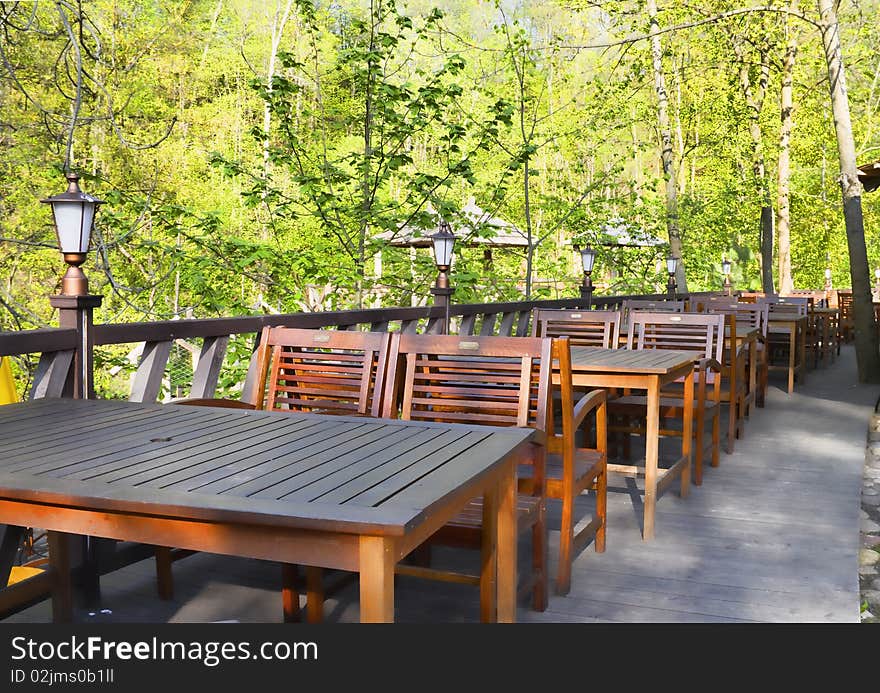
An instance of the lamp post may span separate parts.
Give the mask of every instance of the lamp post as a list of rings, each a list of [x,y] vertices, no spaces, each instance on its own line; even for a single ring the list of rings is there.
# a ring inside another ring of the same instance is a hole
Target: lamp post
[[[824,289],[826,296],[826,304],[830,305],[830,296],[832,289],[832,271],[830,267],[830,253],[826,253],[826,268],[824,271]]]
[[[729,297],[732,296],[732,283],[730,278],[731,268],[731,261],[723,257],[721,265],[723,276],[724,274],[723,288],[725,295]]]
[[[593,290],[593,286],[591,278],[591,273],[593,269],[595,258],[595,250],[588,246],[579,250],[584,274],[582,283],[580,287],[580,295],[587,309],[591,309],[591,302]]]
[[[455,241],[455,237],[448,222],[441,220],[438,225],[438,231],[430,236],[432,243],[435,261],[438,271],[436,282],[430,291],[434,296],[434,305],[444,307],[444,319],[441,326],[442,334],[449,334],[449,316],[451,296],[454,291],[449,284],[448,272],[451,265]]]
[[[65,394],[77,399],[90,399],[93,395],[93,349],[94,343],[93,312],[102,302],[102,296],[88,294],[88,279],[80,267],[86,259],[97,209],[102,201],[81,191],[78,184],[79,176],[72,172],[65,172],[68,184],[67,191],[40,201],[51,206],[59,248],[68,268],[61,282],[61,294],[48,297],[51,305],[59,311],[59,324],[60,328],[75,329],[77,333],[77,345],[74,358],[73,378],[65,387]],[[82,543],[82,562],[79,581],[87,605],[95,604],[101,599],[97,555],[97,544],[93,538],[86,536]]]
[[[678,258],[670,254],[666,260],[667,271],[668,275],[667,288],[667,296],[668,300],[675,300],[676,296],[676,287],[675,274],[678,262]]]

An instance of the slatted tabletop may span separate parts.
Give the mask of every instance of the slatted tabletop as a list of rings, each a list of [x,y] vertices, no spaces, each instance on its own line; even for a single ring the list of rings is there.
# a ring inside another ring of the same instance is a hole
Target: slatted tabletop
[[[666,374],[681,367],[682,365],[692,363],[695,359],[693,352],[659,349],[638,350],[622,349],[605,349],[582,346],[571,346],[573,371],[590,370],[600,370],[619,373]]]
[[[141,512],[168,513],[195,519],[206,516],[340,530],[403,533],[421,512],[504,457],[509,450],[532,437],[529,430],[328,416],[141,404],[114,401],[45,399],[0,407],[0,497],[44,500],[113,510],[137,503]]]

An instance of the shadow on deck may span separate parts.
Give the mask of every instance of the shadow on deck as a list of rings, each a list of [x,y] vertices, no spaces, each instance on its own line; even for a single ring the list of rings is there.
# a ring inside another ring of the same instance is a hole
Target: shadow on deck
[[[857,384],[854,349],[846,345],[833,365],[811,371],[791,396],[784,391],[782,377],[773,375],[766,408],[755,410],[733,455],[722,454],[719,468],[706,468],[702,487],[694,487],[686,500],[671,489],[658,503],[656,539],[645,544],[640,537],[641,502],[635,481],[611,475],[607,552],[597,555],[589,546],[575,561],[571,594],[565,597],[552,595],[548,611],[539,614],[522,605],[517,616],[521,622],[856,622],[860,619],[857,562],[859,543],[859,502],[867,430],[878,388]],[[165,603],[157,598],[154,561],[142,561],[102,578],[102,612],[75,611],[76,622],[272,622],[281,620],[280,569],[276,564],[199,553],[174,564],[176,598]],[[475,588],[398,577],[396,618],[402,622],[464,622],[478,619],[478,596]],[[325,605],[326,621],[349,622],[359,619],[356,582]],[[8,618],[6,622],[50,622],[51,604],[45,601]],[[557,533],[550,537],[551,566],[555,568]],[[558,507],[551,501],[551,528],[558,522]],[[585,511],[593,499],[583,496]],[[526,546],[520,553],[526,567]]]

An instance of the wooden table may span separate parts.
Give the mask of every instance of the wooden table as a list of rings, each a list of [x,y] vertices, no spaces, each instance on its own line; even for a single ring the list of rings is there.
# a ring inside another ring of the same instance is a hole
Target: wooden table
[[[533,430],[376,419],[88,400],[44,399],[0,407],[0,523],[49,529],[51,568],[54,577],[53,612],[56,621],[72,619],[68,556],[64,532],[283,562],[359,571],[361,621],[394,621],[394,565],[476,497],[484,494],[488,525],[481,582],[481,614],[485,620],[514,621],[516,610],[516,467],[527,455]]]
[[[805,334],[807,323],[807,315],[799,315],[792,311],[791,313],[783,312],[770,313],[768,319],[768,340],[771,333],[789,335],[788,364],[784,365],[769,365],[769,370],[783,370],[788,372],[788,393],[792,393],[794,388],[794,382],[796,375],[802,383],[806,371],[805,345]]]
[[[573,346],[572,351],[572,379],[575,386],[610,388],[627,388],[647,390],[647,400],[644,517],[643,524],[643,540],[654,538],[656,501],[665,488],[678,476],[682,498],[689,492],[693,408],[694,352],[656,349],[640,350],[618,349],[602,349],[593,347]],[[681,457],[667,470],[658,470],[660,418],[660,388],[680,378],[684,378],[684,408]],[[608,464],[608,470],[631,473],[639,469],[629,465]]]

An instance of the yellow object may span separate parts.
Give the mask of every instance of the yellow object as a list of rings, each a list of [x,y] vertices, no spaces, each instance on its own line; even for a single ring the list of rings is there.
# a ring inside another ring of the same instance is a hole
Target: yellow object
[[[21,566],[13,566],[9,577],[8,586],[12,585],[38,575],[43,572],[41,569],[33,567]]]
[[[12,373],[8,358],[0,358],[0,405],[17,402],[18,398]]]

